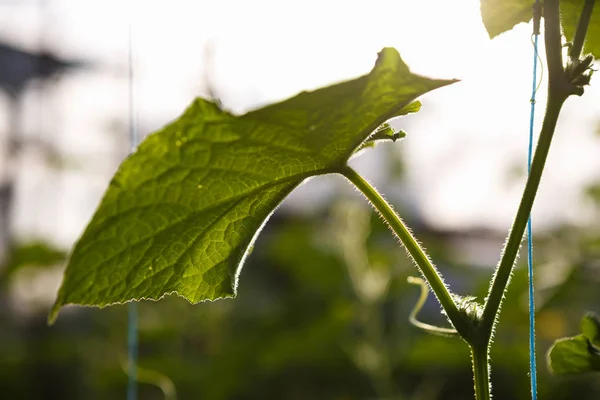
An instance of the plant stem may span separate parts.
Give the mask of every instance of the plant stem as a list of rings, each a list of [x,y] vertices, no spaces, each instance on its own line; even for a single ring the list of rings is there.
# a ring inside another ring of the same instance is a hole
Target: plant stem
[[[347,165],[340,172],[362,192],[389,225],[404,245],[417,266],[428,282],[454,327],[463,338],[468,341],[471,336],[472,330],[471,326],[463,315],[459,310],[453,298],[448,289],[445,285],[439,273],[433,265],[423,249],[400,218],[377,190],[359,174]]]
[[[564,99],[557,99],[549,98],[546,113],[539,140],[531,166],[531,172],[526,184],[522,198],[501,260],[494,277],[489,295],[486,302],[483,314],[483,321],[484,331],[491,335],[492,328],[500,307],[501,301],[507,286],[516,258],[539,185],[558,118]]]
[[[483,345],[471,345],[471,353],[474,377],[475,397],[476,400],[489,400],[491,397],[489,374],[488,355],[489,347],[485,344]]]
[[[489,375],[489,347],[492,334],[500,310],[500,306],[510,278],[540,182],[561,109],[569,95],[583,95],[583,88],[572,84],[567,80],[562,59],[562,51],[559,0],[546,0],[544,8],[545,26],[545,41],[549,80],[547,105],[542,128],[520,204],[499,264],[493,278],[480,323],[476,324],[470,323],[459,310],[453,298],[438,272],[416,240],[393,209],[373,187],[356,172],[348,166],[343,167],[339,172],[352,182],[367,198],[379,212],[402,242],[431,287],[459,335],[470,345],[472,357],[476,400],[489,400],[491,397]],[[570,57],[579,57],[593,8],[594,0],[587,0],[578,24]]]
[[[577,94],[573,86],[566,79],[562,60],[559,0],[547,0],[544,7],[545,25],[545,39],[547,59],[549,74],[549,91],[547,105],[543,123],[538,143],[532,163],[531,169],[511,231],[499,265],[496,271],[484,309],[482,324],[483,331],[487,336],[488,344],[499,312],[501,302],[513,269],[527,223],[539,185],[561,108],[567,98],[572,94]]]
[[[588,27],[593,9],[595,0],[586,0],[581,14],[578,23],[571,48],[569,52],[569,57],[572,59],[578,59],[581,54]]]

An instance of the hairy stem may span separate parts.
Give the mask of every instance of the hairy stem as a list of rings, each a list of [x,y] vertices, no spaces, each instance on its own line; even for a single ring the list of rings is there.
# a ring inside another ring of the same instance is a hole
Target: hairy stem
[[[580,57],[587,32],[592,12],[595,4],[595,0],[586,0],[581,14],[578,23],[571,48],[569,52],[569,57],[572,59],[577,59]]]
[[[489,375],[488,354],[489,349],[486,343],[482,345],[471,345],[471,353],[474,377],[475,397],[476,400],[489,400],[491,397],[491,391]]]
[[[572,84],[567,79],[563,65],[561,35],[559,0],[546,0],[544,4],[546,56],[549,74],[548,99],[542,128],[520,204],[499,264],[494,275],[481,319],[478,324],[468,321],[458,308],[453,298],[441,277],[423,250],[399,217],[377,191],[357,173],[348,166],[339,171],[360,190],[380,213],[402,242],[431,287],[459,335],[470,345],[472,357],[476,400],[488,400],[492,397],[489,375],[489,347],[492,334],[499,312],[501,303],[509,281],[539,186],[561,109],[569,95],[582,95],[583,88]],[[595,0],[586,0],[578,26],[570,56],[579,57]]]
[[[501,301],[507,286],[520,246],[527,223],[539,185],[558,118],[558,114],[565,100],[559,99],[555,100],[549,98],[547,109],[542,129],[531,167],[531,172],[524,191],[503,255],[494,277],[489,295],[486,302],[483,314],[483,325],[487,334],[491,335],[494,322],[499,311]]]
[[[575,94],[573,87],[566,79],[562,60],[559,0],[546,0],[544,9],[545,23],[545,39],[547,59],[549,74],[549,90],[547,106],[539,139],[532,163],[530,172],[512,228],[501,260],[495,274],[485,306],[483,314],[482,327],[488,343],[499,311],[501,302],[512,272],[527,223],[541,179],[560,111],[564,102],[571,94]]]
[[[472,328],[464,316],[459,310],[453,298],[448,289],[445,285],[439,273],[433,265],[425,252],[397,214],[376,189],[360,175],[347,165],[340,172],[361,191],[385,220],[404,245],[417,266],[428,282],[451,322],[460,335],[467,341],[471,336]]]

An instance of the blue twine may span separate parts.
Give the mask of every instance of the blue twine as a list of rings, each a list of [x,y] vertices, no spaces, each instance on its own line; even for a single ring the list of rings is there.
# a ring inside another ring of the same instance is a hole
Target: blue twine
[[[129,360],[128,365],[128,377],[127,400],[137,400],[137,368],[138,346],[138,306],[136,302],[131,302],[128,306],[128,356]]]
[[[530,373],[532,400],[537,400],[537,374],[535,344],[535,304],[534,297],[533,264],[532,221],[530,213],[528,220],[527,228],[528,268],[529,304],[529,333]],[[530,119],[528,153],[528,176],[530,173],[533,151],[533,138],[534,126],[535,106],[536,102],[535,99],[538,86],[537,81],[538,42],[539,30],[539,19],[536,21],[536,11],[540,8],[539,0],[536,0],[534,8],[534,43],[533,82],[532,87]]]
[[[138,304],[132,301],[128,306],[128,375],[127,400],[137,400],[137,378],[138,344]],[[128,27],[128,79],[129,113],[128,117],[129,121],[129,135],[131,150],[133,152],[138,143],[138,134],[136,120],[134,116],[133,63],[132,36],[131,21]]]

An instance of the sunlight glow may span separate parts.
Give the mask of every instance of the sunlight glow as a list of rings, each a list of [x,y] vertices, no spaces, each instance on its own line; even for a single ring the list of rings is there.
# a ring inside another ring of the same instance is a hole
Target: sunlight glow
[[[361,2],[309,0],[297,2],[222,0],[142,2],[134,1],[133,33],[137,105],[143,132],[153,131],[180,114],[195,95],[207,96],[210,88],[229,110],[239,113],[308,90],[369,72],[381,47],[395,46],[412,71],[436,78],[460,78],[461,82],[422,97],[423,109],[418,115],[404,117],[394,123],[408,132],[408,137],[393,149],[403,155],[407,173],[402,196],[415,205],[427,221],[441,227],[473,227],[508,228],[519,199],[524,176],[508,179],[509,172],[525,167],[529,110],[531,53],[531,25],[523,24],[493,40],[489,40],[479,16],[479,0],[446,1],[380,0]],[[87,155],[79,161],[85,163],[90,154],[118,153],[124,144],[108,129],[110,120],[124,119],[127,103],[126,78],[128,13],[120,1],[54,0],[43,16],[36,7],[6,7],[0,12],[0,35],[31,50],[44,43],[64,56],[88,59],[94,67],[63,80],[53,92],[53,101],[61,106],[46,117],[57,132],[56,142],[65,153]],[[579,130],[558,133],[534,211],[537,229],[564,220],[586,221],[586,212],[575,190],[598,176],[600,161],[594,154],[600,146],[591,133],[598,117],[593,105],[600,103],[598,84],[587,89],[585,102],[574,99],[568,103],[558,126],[579,126]],[[113,171],[114,158],[99,164],[103,172],[69,171],[62,180],[90,182],[86,188],[55,189],[65,212],[45,229],[66,244],[72,242],[93,211],[106,179]],[[316,179],[301,187],[283,206],[298,209],[315,209],[315,198],[325,200],[336,190]],[[378,148],[352,161],[368,176],[395,190]],[[538,107],[544,108],[546,87],[543,82],[538,94]],[[32,229],[25,216],[17,222],[22,232]],[[23,198],[37,198],[31,193],[23,193]],[[81,191],[86,193],[86,201],[81,203]],[[540,111],[536,125],[540,127],[542,115]]]

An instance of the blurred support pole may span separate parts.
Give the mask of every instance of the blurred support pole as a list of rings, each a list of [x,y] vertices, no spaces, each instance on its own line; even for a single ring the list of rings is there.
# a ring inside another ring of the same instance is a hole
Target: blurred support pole
[[[7,130],[2,148],[4,153],[1,158],[3,163],[0,167],[0,268],[2,268],[5,258],[11,247],[11,217],[12,203],[15,183],[14,180],[14,157],[17,150],[18,137],[21,131],[21,127],[19,97],[10,94],[8,105],[8,119]]]
[[[135,301],[128,304],[128,357],[129,361],[128,366],[128,377],[127,400],[137,400],[138,397],[137,392],[138,336],[138,305]],[[133,37],[133,26],[134,0],[129,2],[130,10],[129,14],[128,35],[128,102],[129,140],[132,153],[137,146],[139,141],[135,108],[134,77]]]
[[[2,259],[11,246],[10,229],[11,224],[10,217],[12,213],[13,205],[12,201],[14,189],[14,167],[20,151],[24,146],[22,127],[21,101],[29,83],[36,79],[48,81],[59,74],[69,70],[86,66],[83,62],[71,60],[62,60],[56,57],[51,53],[43,50],[37,53],[28,52],[17,48],[5,43],[0,43],[0,86],[8,96],[8,125],[3,148],[5,153],[3,158],[4,162],[0,167],[0,267],[2,263]]]

